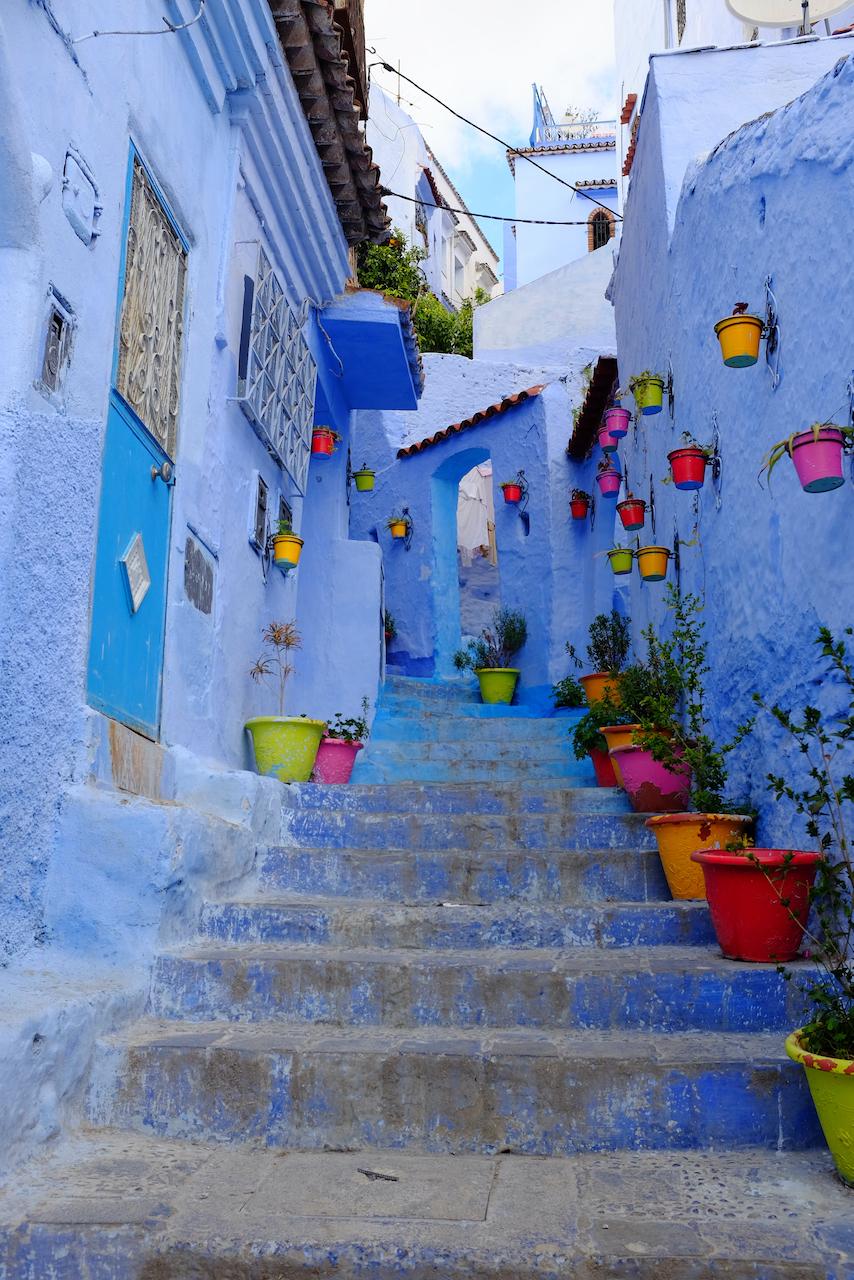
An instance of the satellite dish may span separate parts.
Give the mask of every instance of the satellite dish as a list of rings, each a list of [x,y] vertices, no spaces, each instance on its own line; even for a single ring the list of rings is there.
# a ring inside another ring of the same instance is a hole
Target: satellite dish
[[[804,8],[802,0],[726,0],[727,6],[732,13],[739,18],[759,26],[782,27],[800,25],[804,19]],[[851,0],[809,0],[809,19],[812,24],[841,11],[848,7]]]

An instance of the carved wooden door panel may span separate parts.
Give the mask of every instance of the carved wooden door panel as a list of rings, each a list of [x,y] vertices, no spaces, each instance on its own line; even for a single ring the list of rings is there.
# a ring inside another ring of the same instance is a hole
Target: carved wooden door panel
[[[89,652],[88,700],[91,705],[153,738],[159,732],[171,503],[179,414],[184,312],[188,247],[138,155],[132,150],[128,179],[125,226],[119,288],[120,302],[109,409],[105,436]]]

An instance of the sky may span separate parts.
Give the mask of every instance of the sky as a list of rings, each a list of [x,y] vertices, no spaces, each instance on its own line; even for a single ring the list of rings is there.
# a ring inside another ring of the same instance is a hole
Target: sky
[[[468,117],[514,144],[527,143],[532,127],[532,83],[542,85],[556,118],[568,107],[595,108],[604,119],[615,115],[613,5],[606,0],[488,0],[365,0],[366,42],[377,54],[368,53],[368,63],[381,57]],[[401,79],[401,105],[412,116],[473,213],[513,214],[513,184],[503,148],[466,126]],[[375,66],[370,75],[392,93],[398,92],[397,77]],[[480,223],[499,254],[502,249],[502,224]]]

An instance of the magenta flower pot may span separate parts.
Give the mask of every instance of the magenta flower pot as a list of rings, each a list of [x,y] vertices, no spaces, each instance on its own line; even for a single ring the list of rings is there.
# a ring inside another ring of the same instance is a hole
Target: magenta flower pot
[[[363,743],[353,743],[324,735],[318,750],[312,775],[312,781],[328,784],[344,784],[349,782],[352,774],[357,754],[363,747]]]
[[[613,407],[605,411],[604,420],[605,427],[615,439],[627,436],[631,415],[629,410],[619,407]]]
[[[598,431],[598,441],[599,445],[606,454],[614,453],[618,446],[617,438],[613,436],[607,428],[603,427]]]
[[[595,477],[603,497],[616,497],[619,491],[621,482],[621,476],[619,472],[615,471],[601,472]]]
[[[610,753],[615,762],[622,777],[624,786],[634,811],[650,813],[674,813],[686,811],[689,805],[690,774],[687,769],[683,772],[673,772],[654,759],[651,751],[635,745],[627,745],[613,748]]]
[[[826,427],[819,431],[817,440],[811,430],[794,437],[790,451],[801,486],[807,493],[826,492],[844,484],[843,467],[843,434],[835,427]]]

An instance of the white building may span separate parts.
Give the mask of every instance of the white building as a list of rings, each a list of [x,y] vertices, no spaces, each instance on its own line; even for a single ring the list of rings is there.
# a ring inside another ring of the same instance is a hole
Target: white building
[[[380,169],[385,187],[395,194],[386,199],[393,226],[403,231],[409,243],[428,252],[422,267],[431,289],[452,311],[482,288],[491,298],[503,291],[498,272],[499,258],[474,217],[467,212],[464,200],[424,138],[416,122],[377,83],[371,86],[367,138]]]
[[[504,250],[505,286],[508,290],[527,284],[605,245],[614,234],[617,197],[615,121],[579,121],[571,113],[556,121],[542,91],[534,86],[534,121],[529,145],[508,151],[507,157],[515,183],[515,223],[506,225]]]

